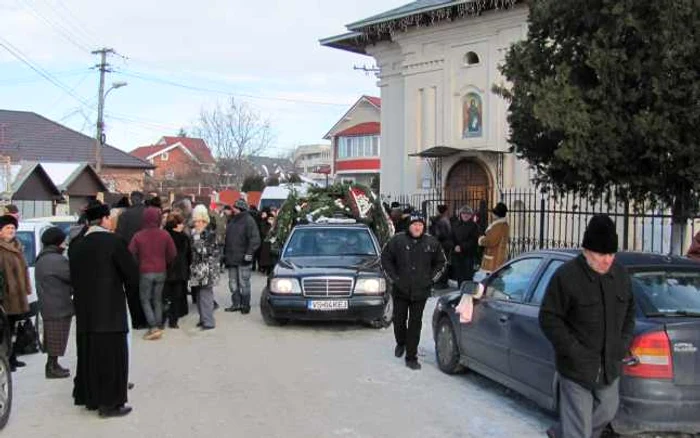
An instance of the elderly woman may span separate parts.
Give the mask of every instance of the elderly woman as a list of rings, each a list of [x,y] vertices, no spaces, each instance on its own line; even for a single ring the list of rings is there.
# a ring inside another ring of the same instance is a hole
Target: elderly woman
[[[219,278],[219,261],[220,257],[215,232],[209,228],[210,217],[207,208],[200,204],[195,207],[192,213],[192,221],[193,225],[191,245],[192,249],[192,257],[189,283],[193,290],[193,295],[197,294],[197,306],[200,317],[199,325],[204,330],[209,330],[215,328],[214,311],[214,293],[213,289]]]
[[[0,270],[4,275],[3,289],[0,295],[0,301],[9,319],[11,336],[14,335],[15,327],[21,316],[29,311],[28,297],[31,293],[31,285],[21,243],[16,238],[16,233],[18,222],[14,216],[10,215],[0,216]],[[26,364],[17,360],[15,352],[11,350],[9,359],[11,371],[15,371],[17,367],[22,367]]]
[[[66,247],[66,235],[59,227],[51,227],[44,232],[41,237],[43,248],[37,258],[35,268],[35,281],[44,327],[44,345],[48,357],[45,369],[45,375],[47,379],[67,378],[70,374],[69,370],[59,366],[58,357],[64,356],[69,336],[71,323],[74,312],[70,275],[69,260],[62,255]]]

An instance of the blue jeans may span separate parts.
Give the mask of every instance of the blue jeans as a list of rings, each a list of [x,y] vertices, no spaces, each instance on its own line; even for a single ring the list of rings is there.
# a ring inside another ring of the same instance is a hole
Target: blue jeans
[[[142,305],[144,314],[150,329],[163,327],[163,289],[166,277],[166,273],[142,273],[140,279],[140,298]]]
[[[229,283],[229,287],[232,299],[232,307],[239,307],[246,310],[250,310],[251,285],[250,281],[252,273],[252,265],[246,265],[242,266],[236,266],[228,268]]]

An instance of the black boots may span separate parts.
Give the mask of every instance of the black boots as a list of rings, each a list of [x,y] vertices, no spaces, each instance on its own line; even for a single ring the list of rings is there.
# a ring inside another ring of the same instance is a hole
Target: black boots
[[[69,378],[70,374],[69,370],[61,367],[56,356],[49,356],[46,364],[45,371],[45,375],[47,379],[56,379]]]
[[[398,344],[396,345],[394,353],[395,353],[395,357],[399,358],[403,356],[405,352],[405,346],[403,345],[398,345]]]
[[[14,354],[10,356],[9,361],[10,368],[11,372],[15,372],[17,368],[20,368],[26,366],[26,363],[18,360]]]

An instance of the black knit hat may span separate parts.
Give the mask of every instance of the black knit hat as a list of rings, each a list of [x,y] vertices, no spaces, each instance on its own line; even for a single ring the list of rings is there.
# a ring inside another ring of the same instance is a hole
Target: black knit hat
[[[504,203],[500,202],[493,208],[492,212],[493,212],[496,216],[501,218],[505,217],[508,211],[507,207]]]
[[[110,215],[110,210],[109,206],[93,199],[87,206],[85,210],[86,219],[90,222],[96,220],[101,219]]]
[[[582,244],[582,247],[591,251],[602,254],[615,254],[618,250],[618,237],[615,224],[609,216],[601,214],[592,217],[585,231]]]
[[[46,246],[52,245],[57,246],[61,245],[66,239],[66,235],[60,228],[56,227],[49,228],[42,234],[41,239],[42,244]]]
[[[6,215],[0,216],[0,229],[1,229],[8,225],[14,225],[16,229],[18,226],[18,221],[14,216],[7,214]]]
[[[420,213],[416,213],[414,212],[410,217],[409,221],[409,225],[414,223],[415,222],[421,222],[424,226],[425,224],[425,219]]]

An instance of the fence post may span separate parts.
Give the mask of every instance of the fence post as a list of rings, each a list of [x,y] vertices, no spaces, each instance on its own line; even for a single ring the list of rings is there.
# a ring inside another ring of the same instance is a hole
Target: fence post
[[[540,213],[539,236],[539,249],[544,249],[545,229],[545,199],[542,193],[540,193],[541,198],[540,201]]]
[[[624,205],[624,210],[625,208],[623,219],[623,248],[626,252],[629,248],[629,221],[630,217],[629,212],[629,200],[625,200]]]

